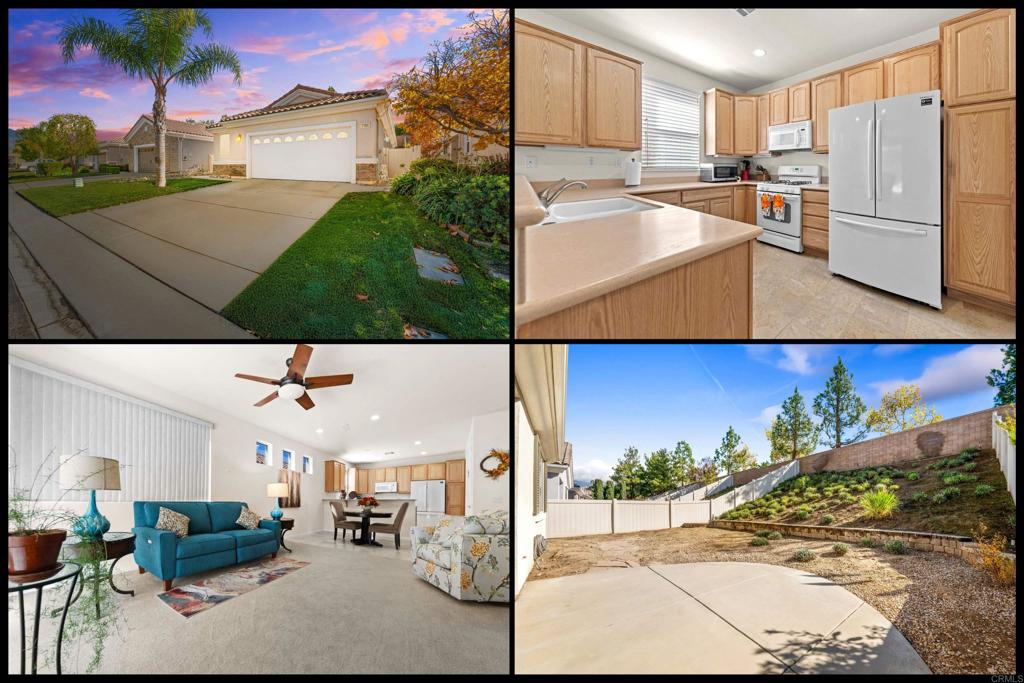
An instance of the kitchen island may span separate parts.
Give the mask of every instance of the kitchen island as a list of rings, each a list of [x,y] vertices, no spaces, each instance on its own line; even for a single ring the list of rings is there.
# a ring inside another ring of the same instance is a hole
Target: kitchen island
[[[558,204],[601,198],[627,197],[650,206],[645,210],[545,225],[525,225],[524,214],[535,220],[541,205],[529,183],[517,182],[516,217],[517,273],[516,338],[748,338],[752,336],[752,242],[762,231],[757,226],[685,207],[727,192],[731,203],[732,189],[698,181],[650,184],[632,188],[606,186],[564,192]]]

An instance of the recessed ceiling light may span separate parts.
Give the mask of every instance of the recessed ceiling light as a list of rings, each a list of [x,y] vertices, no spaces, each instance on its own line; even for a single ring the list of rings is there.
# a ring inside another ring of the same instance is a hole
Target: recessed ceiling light
[[[323,428],[318,428],[315,430],[317,434],[321,434],[324,432]]]
[[[753,55],[757,57],[762,57],[766,55],[766,51],[764,49],[758,48],[754,50],[753,51]]]
[[[372,421],[376,421],[380,419],[380,416],[377,414],[375,414],[370,416],[370,420]]]
[[[415,441],[414,440],[414,445],[421,445],[422,442],[419,440]]]
[[[426,451],[421,451],[420,454],[422,456],[428,455]]]

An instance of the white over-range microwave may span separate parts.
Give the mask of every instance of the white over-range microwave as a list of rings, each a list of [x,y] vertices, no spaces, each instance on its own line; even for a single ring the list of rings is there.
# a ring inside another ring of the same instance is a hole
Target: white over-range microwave
[[[772,126],[768,127],[768,151],[782,151],[787,150],[810,149],[812,145],[811,130],[811,121],[803,121]]]

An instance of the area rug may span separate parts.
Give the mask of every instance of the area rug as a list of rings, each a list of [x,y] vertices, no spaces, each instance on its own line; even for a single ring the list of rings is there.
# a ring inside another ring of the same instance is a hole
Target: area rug
[[[158,595],[160,599],[177,612],[187,618],[262,586],[306,566],[310,562],[280,558],[266,560],[257,564],[239,568],[188,585],[177,587]]]

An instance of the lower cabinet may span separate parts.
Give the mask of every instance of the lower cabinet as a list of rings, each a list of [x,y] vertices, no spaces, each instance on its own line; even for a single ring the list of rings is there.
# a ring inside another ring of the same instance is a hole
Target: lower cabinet
[[[803,190],[801,194],[802,202],[802,242],[805,249],[808,253],[822,255],[828,253],[828,190]]]
[[[465,514],[465,482],[446,482],[445,491],[445,496],[446,500],[445,505],[447,515],[454,515],[461,516]]]

